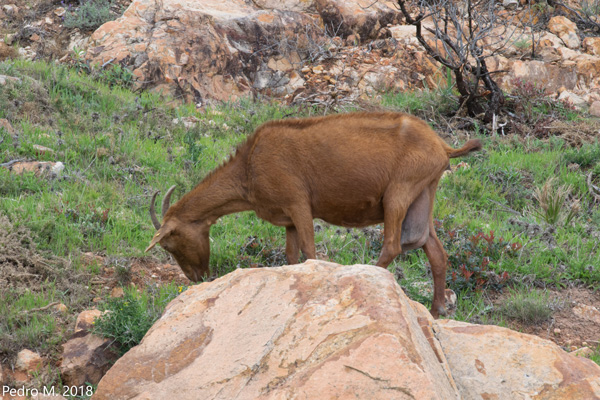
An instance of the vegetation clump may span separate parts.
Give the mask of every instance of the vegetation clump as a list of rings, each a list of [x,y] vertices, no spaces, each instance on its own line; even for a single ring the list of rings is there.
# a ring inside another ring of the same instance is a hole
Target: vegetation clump
[[[103,305],[104,314],[94,321],[94,332],[108,338],[113,339],[116,346],[122,354],[138,344],[153,324],[162,314],[167,304],[178,295],[183,292],[186,288],[172,284],[168,284],[157,289],[151,287],[144,291],[139,292],[134,288],[126,288],[123,297],[111,298]]]
[[[111,11],[111,6],[112,4],[110,0],[81,0],[80,6],[70,10],[65,14],[63,24],[67,28],[78,28],[84,30],[94,30],[103,24],[116,18],[116,14]]]
[[[537,290],[522,289],[524,290],[512,290],[508,298],[503,302],[499,308],[499,313],[506,318],[517,321],[525,325],[536,325],[549,320],[554,311],[553,303],[550,301],[548,293]]]

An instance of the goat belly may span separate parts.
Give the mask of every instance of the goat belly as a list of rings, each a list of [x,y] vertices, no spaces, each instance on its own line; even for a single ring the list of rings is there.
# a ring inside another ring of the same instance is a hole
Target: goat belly
[[[380,201],[375,203],[370,201],[362,202],[348,202],[348,199],[340,199],[334,204],[330,203],[315,205],[313,207],[313,217],[322,219],[327,222],[336,225],[347,227],[363,227],[383,222],[384,213],[383,206]]]

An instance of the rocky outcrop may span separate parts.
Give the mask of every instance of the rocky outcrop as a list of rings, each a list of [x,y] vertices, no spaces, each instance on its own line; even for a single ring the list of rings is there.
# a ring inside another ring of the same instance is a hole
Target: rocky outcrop
[[[527,399],[540,395],[548,399],[571,398],[600,399],[600,368],[589,360],[567,354],[551,342],[498,327],[482,326],[452,321],[434,321],[425,307],[408,299],[387,270],[365,265],[346,266],[310,260],[301,265],[272,268],[238,270],[217,280],[192,287],[169,304],[163,316],[151,329],[140,344],[121,358],[99,383],[94,399],[152,399],[167,398],[174,392],[179,399],[289,399],[293,398],[430,399]]]
[[[93,63],[120,62],[131,67],[139,85],[161,91],[202,104],[207,98],[227,100],[255,92],[282,95],[293,93],[303,82],[299,74],[302,60],[327,54],[330,49],[329,35],[345,35],[350,34],[367,39],[375,38],[382,27],[398,21],[398,13],[383,1],[370,8],[365,0],[343,1],[324,0],[275,2],[267,0],[252,2],[237,0],[167,0],[160,2],[149,0],[134,0],[121,18],[104,24],[91,37],[87,58]]]
[[[343,266],[322,262],[310,261],[302,265],[274,268],[238,270],[213,282],[191,287],[168,306],[163,316],[151,329],[141,344],[122,357],[100,382],[94,399],[168,398],[170,393],[177,393],[178,399],[260,399],[293,398],[300,395],[310,398],[343,398],[350,395],[365,399],[416,398],[457,399],[457,390],[448,372],[439,346],[422,332],[432,323],[428,312],[421,304],[410,302],[403,294],[390,273],[382,269],[368,266]]]
[[[563,16],[555,16],[550,19],[548,26],[549,31],[558,36],[568,48],[575,49],[579,48],[581,44],[579,37],[577,33],[577,28],[576,24],[567,18]]]

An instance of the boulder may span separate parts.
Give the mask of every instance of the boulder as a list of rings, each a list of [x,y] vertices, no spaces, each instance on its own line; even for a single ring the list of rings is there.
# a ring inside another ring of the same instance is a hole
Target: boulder
[[[360,265],[348,266],[310,260],[303,265],[255,269],[239,269],[215,281],[191,287],[171,303],[140,344],[116,362],[99,384],[93,399],[168,398],[177,392],[177,399],[272,399],[295,398],[324,399],[343,398],[382,399],[399,398],[434,399],[458,399],[458,393],[447,369],[445,360],[429,329],[432,319],[425,307],[408,299],[388,271],[377,267]]]
[[[342,1],[338,0],[289,0],[281,2],[266,0],[251,2],[240,0],[166,0],[159,2],[148,0],[134,0],[120,19],[105,23],[94,32],[88,45],[87,59],[93,63],[104,64],[108,59],[131,67],[139,86],[173,94],[202,105],[207,99],[230,100],[258,91],[268,94],[283,95],[293,93],[303,81],[290,75],[301,68],[300,60],[325,54],[330,50],[330,35],[356,34],[366,40],[376,37],[380,28],[397,20],[399,13],[391,6],[393,2],[371,2],[363,0]],[[277,56],[275,64],[270,61]],[[288,66],[283,70],[279,69],[283,65]]]
[[[566,46],[572,49],[576,49],[580,47],[581,42],[577,33],[577,27],[575,23],[571,21],[567,18],[563,16],[556,16],[552,17],[548,23],[548,30],[559,37],[563,42]]]
[[[456,383],[464,400],[487,399],[507,400],[514,399],[600,399],[600,367],[590,360],[574,356],[565,352],[552,342],[530,335],[495,326],[484,326],[449,320],[435,321],[433,326]]]
[[[170,303],[163,314],[138,345],[117,361],[100,382],[93,399],[163,399],[177,393],[177,399],[323,399],[344,398],[377,399],[600,399],[600,367],[589,360],[566,353],[550,341],[495,326],[476,325],[449,320],[433,320],[424,306],[408,299],[387,270],[365,265],[343,266],[322,261],[309,260],[305,264],[273,268],[240,269],[212,282],[193,286]]]
[[[511,92],[514,85],[514,79],[520,79],[524,82],[530,82],[539,87],[544,87],[547,93],[557,93],[559,89],[563,87],[568,90],[573,90],[576,86],[578,82],[578,75],[575,62],[566,66],[557,65],[535,60],[526,61],[520,60],[512,61],[495,57],[490,64],[495,67],[490,70],[500,70],[499,66],[509,71],[497,80],[502,89]]]
[[[351,35],[355,35],[364,41],[376,38],[381,28],[399,23],[401,14],[398,9],[396,2],[384,0],[375,2],[367,0],[315,0],[320,17],[324,26],[327,27],[330,33],[336,36],[346,37]]]
[[[61,375],[63,384],[70,386],[79,386],[89,384],[97,384],[105,373],[109,370],[113,363],[118,359],[118,354],[111,348],[112,340],[99,337],[84,330],[81,330],[74,334],[63,346],[62,362],[60,368]]]
[[[587,37],[582,41],[583,50],[587,53],[591,55],[600,56],[600,37]]]

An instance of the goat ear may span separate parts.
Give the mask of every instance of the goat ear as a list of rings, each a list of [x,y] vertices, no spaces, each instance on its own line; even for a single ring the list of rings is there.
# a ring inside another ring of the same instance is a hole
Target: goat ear
[[[144,252],[148,252],[150,250],[158,243],[164,238],[168,236],[172,231],[172,229],[171,228],[167,228],[163,225],[156,233],[151,241],[149,245]]]

